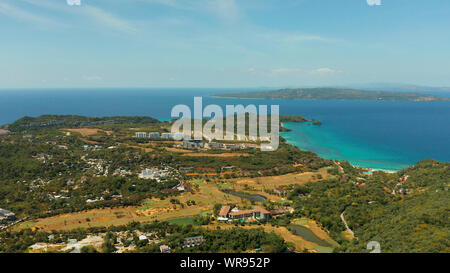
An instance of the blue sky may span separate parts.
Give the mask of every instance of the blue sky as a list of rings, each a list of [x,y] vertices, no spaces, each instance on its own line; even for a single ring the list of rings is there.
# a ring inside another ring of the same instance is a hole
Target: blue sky
[[[67,0],[0,0],[0,88],[93,87],[270,87],[342,85],[381,82],[391,82],[450,87],[450,1],[446,0],[211,0],[81,0],[81,5],[68,5]]]

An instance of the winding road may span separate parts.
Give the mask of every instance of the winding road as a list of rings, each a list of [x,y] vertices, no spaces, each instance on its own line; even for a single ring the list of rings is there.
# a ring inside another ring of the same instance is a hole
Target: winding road
[[[344,217],[344,215],[345,209],[340,215],[340,217],[344,224],[346,228],[346,231],[352,235],[352,237],[356,238],[357,239],[359,238],[355,237],[354,233],[349,227]]]

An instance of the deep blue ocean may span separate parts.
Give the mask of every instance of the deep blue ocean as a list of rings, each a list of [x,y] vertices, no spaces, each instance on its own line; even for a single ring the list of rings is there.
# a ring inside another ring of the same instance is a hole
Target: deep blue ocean
[[[296,123],[284,124],[293,131],[281,134],[291,143],[303,149],[315,152],[322,157],[349,161],[355,165],[374,169],[399,170],[426,158],[431,158],[442,161],[450,161],[450,102],[393,102],[371,101],[317,101],[295,100],[267,100],[216,98],[211,94],[254,90],[250,89],[58,89],[42,90],[35,89],[31,90],[0,90],[0,124],[10,123],[24,116],[38,116],[44,114],[69,114],[91,116],[146,115],[161,119],[169,119],[172,107],[178,104],[185,104],[193,107],[193,96],[203,96],[203,105],[217,104],[223,107],[227,104],[263,104],[267,105],[276,104],[280,105],[280,114],[299,115],[323,121],[323,126],[315,126],[304,123]],[[450,96],[449,91],[434,95]]]

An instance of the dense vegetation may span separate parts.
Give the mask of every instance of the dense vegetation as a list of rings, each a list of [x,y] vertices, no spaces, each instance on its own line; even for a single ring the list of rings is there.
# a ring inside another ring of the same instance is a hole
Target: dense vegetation
[[[308,184],[304,187],[297,188],[289,197],[295,201],[296,213],[301,216],[305,216],[318,220],[342,246],[338,251],[355,252],[365,252],[368,241],[376,241],[380,243],[382,252],[450,252],[449,234],[450,220],[450,196],[448,192],[450,177],[450,163],[443,163],[432,160],[424,160],[416,165],[399,173],[389,174],[382,172],[375,172],[372,176],[366,177],[357,171],[340,175],[340,179]],[[357,238],[349,244],[342,234],[345,229],[339,215],[344,212],[349,226],[354,232]],[[409,175],[407,180],[400,183],[400,178]]]
[[[126,116],[104,117],[88,117],[72,115],[43,115],[38,117],[29,117],[27,116],[20,119],[9,125],[9,129],[15,132],[19,132],[27,130],[38,130],[45,127],[59,127],[72,128],[86,126],[91,126],[107,124],[125,124],[129,123],[136,124],[156,124],[161,122],[153,117],[139,116]]]

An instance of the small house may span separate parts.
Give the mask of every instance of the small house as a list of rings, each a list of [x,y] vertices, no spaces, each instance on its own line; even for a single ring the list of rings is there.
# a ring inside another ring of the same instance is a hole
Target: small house
[[[165,245],[161,245],[160,248],[160,252],[163,253],[170,253],[171,249],[169,246]]]
[[[183,147],[187,149],[199,149],[204,147],[204,145],[203,140],[199,140],[193,139],[195,140],[185,140],[183,143]]]

